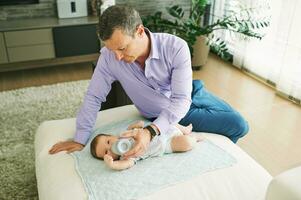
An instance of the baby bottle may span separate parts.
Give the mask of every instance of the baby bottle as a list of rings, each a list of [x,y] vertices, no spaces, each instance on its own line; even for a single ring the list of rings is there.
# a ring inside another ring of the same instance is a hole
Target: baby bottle
[[[128,151],[134,146],[135,140],[132,138],[121,138],[118,140],[113,144],[111,149],[113,153],[114,153],[118,155],[122,155]]]

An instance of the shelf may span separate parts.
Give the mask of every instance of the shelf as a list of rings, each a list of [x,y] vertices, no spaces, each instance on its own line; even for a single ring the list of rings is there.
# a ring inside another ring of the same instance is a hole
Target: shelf
[[[49,28],[58,27],[74,26],[78,25],[82,25],[97,24],[98,22],[98,17],[94,16],[87,16],[89,17],[68,18],[68,19],[48,18],[41,18],[23,19],[19,19],[3,21],[0,21],[0,32],[9,31],[15,31],[33,29]]]
[[[37,68],[54,66],[59,65],[71,64],[97,61],[98,58],[100,54],[99,53],[95,53],[95,54],[82,55],[78,56],[74,56],[59,58],[47,59],[31,61],[24,62],[12,63],[0,64],[0,72],[12,71],[19,70],[30,69]]]

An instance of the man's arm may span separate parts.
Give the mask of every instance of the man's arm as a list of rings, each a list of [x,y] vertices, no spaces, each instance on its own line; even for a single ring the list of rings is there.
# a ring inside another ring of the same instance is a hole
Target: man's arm
[[[114,170],[122,170],[127,169],[133,166],[135,163],[133,159],[122,160],[118,160],[114,161],[112,157],[110,155],[106,154],[104,157],[104,161],[108,167],[109,167]]]
[[[77,115],[76,126],[76,131],[74,141],[85,145],[89,139],[91,133],[96,121],[97,115],[101,107],[101,103],[106,101],[106,97],[111,89],[111,84],[116,80],[109,69],[109,64],[107,60],[109,54],[106,49],[106,51],[102,50],[102,53],[99,59],[91,80],[88,89],[83,103],[80,110]]]
[[[190,53],[189,48],[186,42],[182,40],[177,41],[177,47],[171,53],[172,72],[171,79],[171,89],[170,104],[167,108],[162,111],[156,120],[154,120],[153,125],[163,134],[166,132],[171,124],[176,124],[185,116],[189,109],[191,104],[192,80],[192,73]]]
[[[70,152],[82,149],[87,142],[90,136],[96,120],[97,114],[101,107],[101,103],[105,101],[107,95],[111,89],[111,84],[116,80],[112,74],[109,70],[109,65],[106,59],[108,52],[102,50],[102,53],[99,59],[91,80],[83,103],[77,115],[76,124],[76,131],[74,141],[70,141],[60,142],[54,145],[48,152],[52,154],[62,151],[66,151]]]

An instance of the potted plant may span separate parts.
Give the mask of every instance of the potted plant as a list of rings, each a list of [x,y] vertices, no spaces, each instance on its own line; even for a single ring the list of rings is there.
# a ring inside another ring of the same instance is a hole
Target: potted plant
[[[193,69],[199,69],[204,64],[210,49],[225,60],[231,60],[231,55],[228,50],[226,42],[220,37],[213,33],[219,30],[224,30],[242,35],[246,38],[250,37],[259,39],[263,38],[263,34],[259,33],[259,29],[269,26],[269,22],[268,18],[255,19],[253,15],[257,8],[245,8],[241,6],[229,12],[227,16],[220,17],[215,21],[211,23],[202,23],[202,19],[204,22],[204,15],[208,17],[208,7],[211,4],[206,0],[191,0],[191,6],[189,12],[185,14],[184,10],[178,5],[171,6],[166,8],[169,18],[162,18],[162,12],[156,12],[155,14],[144,17],[143,20],[144,25],[154,32],[167,32],[179,36],[187,42],[190,49],[192,60]]]

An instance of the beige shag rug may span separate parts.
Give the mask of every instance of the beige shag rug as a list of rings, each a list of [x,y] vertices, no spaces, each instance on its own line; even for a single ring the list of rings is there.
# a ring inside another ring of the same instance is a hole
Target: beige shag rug
[[[1,184],[0,189],[0,199],[8,200],[13,199],[13,200],[38,199],[38,194],[36,185],[34,157],[34,140],[35,132],[40,123],[47,120],[61,119],[75,117],[78,110],[81,104],[88,85],[89,80],[69,82],[45,86],[37,87],[33,87],[9,91],[0,92],[0,180]]]

